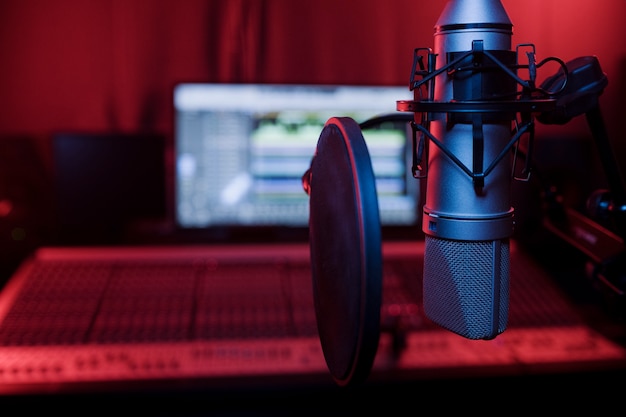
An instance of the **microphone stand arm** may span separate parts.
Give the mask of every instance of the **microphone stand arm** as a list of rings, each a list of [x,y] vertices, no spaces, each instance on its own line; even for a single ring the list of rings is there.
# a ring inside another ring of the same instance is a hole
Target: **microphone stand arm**
[[[624,240],[626,240],[626,189],[623,182],[619,166],[614,156],[599,106],[595,106],[585,114],[589,126],[595,141],[599,155],[607,180],[609,186],[610,194],[598,195],[597,209],[609,216],[614,223],[617,234]]]
[[[540,114],[536,120],[548,124],[565,124],[574,117],[584,114],[596,145],[609,188],[594,193],[587,201],[587,208],[596,216],[608,221],[609,227],[605,227],[571,208],[563,205],[554,193],[548,191],[547,200],[548,210],[544,222],[544,227],[588,256],[592,267],[589,274],[593,284],[606,299],[610,308],[614,309],[620,316],[626,313],[626,248],[624,244],[626,240],[626,191],[618,163],[614,155],[599,106],[599,97],[607,83],[606,75],[602,71],[595,55],[577,58],[567,63],[567,68],[546,79],[542,85],[546,91],[558,86],[560,90],[559,94],[553,95],[557,103],[556,110]]]

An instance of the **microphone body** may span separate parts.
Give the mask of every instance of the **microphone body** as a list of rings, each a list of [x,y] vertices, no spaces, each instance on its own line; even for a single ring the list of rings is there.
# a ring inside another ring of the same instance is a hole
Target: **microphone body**
[[[512,158],[503,157],[483,176],[485,170],[510,142],[513,116],[500,112],[469,112],[443,112],[430,114],[429,130],[442,146],[430,146],[428,150],[428,171],[422,228],[425,234],[425,251],[423,281],[423,300],[425,313],[431,320],[445,328],[469,339],[492,339],[506,329],[508,319],[510,238],[513,231],[513,209],[510,205],[511,196]],[[515,53],[511,51],[512,24],[499,0],[450,0],[435,25],[434,51],[438,69],[466,52],[479,47],[515,65]],[[497,102],[498,97],[516,92],[515,82],[495,71],[489,63],[475,61],[477,57],[471,56],[452,71],[444,71],[434,79],[434,101],[455,103],[479,100]],[[459,162],[474,173],[474,178],[459,167]],[[451,160],[449,152],[459,160]]]

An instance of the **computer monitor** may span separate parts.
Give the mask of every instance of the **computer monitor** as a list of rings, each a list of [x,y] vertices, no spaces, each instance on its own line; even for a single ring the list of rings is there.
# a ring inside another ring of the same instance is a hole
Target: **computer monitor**
[[[383,115],[397,116],[396,102],[413,98],[408,86],[288,85],[182,83],[174,87],[175,193],[175,221],[184,228],[203,228],[243,225],[300,227],[308,225],[308,197],[302,187],[302,176],[309,166],[325,122],[331,117],[350,117],[361,123]],[[370,155],[374,171],[382,226],[401,226],[416,225],[419,216],[418,201],[420,183],[411,176],[411,154],[410,127],[406,118],[401,120],[393,118],[362,130]]]

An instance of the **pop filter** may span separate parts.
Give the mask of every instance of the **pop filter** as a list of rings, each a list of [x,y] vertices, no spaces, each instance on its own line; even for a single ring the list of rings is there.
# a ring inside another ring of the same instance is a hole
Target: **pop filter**
[[[327,121],[320,135],[310,168],[303,177],[303,185],[310,197],[310,216],[309,223],[314,303],[319,336],[326,363],[333,378],[338,385],[345,386],[362,382],[369,374],[378,348],[382,291],[382,264],[381,231],[375,181],[369,153],[359,125],[350,117],[337,117]]]

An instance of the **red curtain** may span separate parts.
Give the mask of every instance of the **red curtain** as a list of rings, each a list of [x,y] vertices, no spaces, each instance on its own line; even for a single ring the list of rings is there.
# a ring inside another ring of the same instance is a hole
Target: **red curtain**
[[[45,136],[56,130],[144,130],[171,133],[171,95],[174,84],[183,81],[223,82],[387,84],[408,84],[413,48],[432,46],[433,27],[444,6],[445,1],[381,0],[89,0],[1,0],[0,8],[0,136],[15,133]],[[536,43],[539,58],[554,55],[566,59],[589,54],[598,55],[611,83],[602,99],[611,133],[618,133],[623,105],[626,49],[621,40],[626,21],[626,2],[622,0],[603,0],[601,8],[587,0],[502,0],[514,24],[514,43]],[[581,129],[580,122],[564,129]]]

